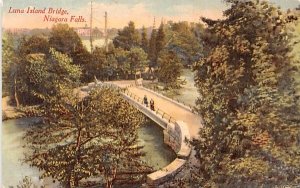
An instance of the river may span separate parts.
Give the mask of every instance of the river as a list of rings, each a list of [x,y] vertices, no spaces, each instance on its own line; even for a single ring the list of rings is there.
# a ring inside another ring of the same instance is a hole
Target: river
[[[15,120],[9,120],[2,122],[2,187],[15,186],[26,176],[29,176],[35,184],[40,185],[45,185],[48,187],[56,187],[58,186],[57,182],[53,183],[51,179],[47,179],[40,181],[38,177],[41,173],[39,172],[37,168],[31,167],[27,164],[22,163],[23,153],[26,152],[26,149],[22,147],[22,136],[25,132],[29,124],[36,120],[34,118],[23,118]],[[140,141],[140,144],[144,145],[143,151],[147,153],[144,159],[149,164],[156,169],[162,168],[168,164],[175,159],[176,155],[168,146],[164,144],[163,139],[163,133],[161,128],[153,122],[149,122],[144,125],[140,128],[138,132]]]
[[[9,185],[16,186],[25,176],[29,176],[35,183],[39,182],[38,177],[41,173],[37,169],[21,163],[21,160],[26,149],[21,146],[23,133],[26,131],[28,124],[34,120],[34,118],[23,118],[16,120],[10,120],[2,122],[2,187],[8,187]],[[144,160],[156,169],[158,169],[167,165],[176,157],[174,152],[167,146],[163,143],[163,133],[161,128],[153,122],[150,122],[141,127],[139,131],[140,144],[144,145],[143,149],[146,153]],[[197,89],[194,85],[194,73],[188,69],[184,69],[181,78],[182,80],[186,80],[186,84],[182,86],[182,88],[178,90],[178,94],[171,97],[193,106],[195,105],[195,101],[199,95]],[[50,179],[46,179],[41,184],[55,186]]]
[[[94,48],[99,47],[103,47],[105,44],[105,39],[97,39],[93,40],[93,46]],[[82,42],[83,44],[89,52],[91,51],[90,40],[86,39],[82,39]],[[111,39],[108,39],[108,44],[113,42],[112,41]]]
[[[186,84],[182,85],[182,87],[179,91],[178,95],[175,95],[174,98],[191,106],[195,106],[195,102],[199,95],[197,88],[195,87],[194,74],[190,69],[183,69],[182,76],[181,74],[181,79],[186,81]]]
[[[190,69],[183,69],[182,73],[180,77],[180,80],[185,81],[185,84],[182,84],[180,89],[167,90],[163,90],[163,85],[160,83],[152,82],[148,82],[144,84],[144,86],[162,94],[168,97],[173,99],[178,100],[182,103],[183,103],[189,106],[195,106],[195,102],[199,96],[199,94],[197,88],[195,87],[194,74]],[[161,89],[156,89],[157,85]]]

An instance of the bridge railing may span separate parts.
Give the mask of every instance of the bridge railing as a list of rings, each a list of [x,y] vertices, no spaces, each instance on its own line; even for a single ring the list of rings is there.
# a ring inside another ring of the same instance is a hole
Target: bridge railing
[[[143,85],[143,87],[149,90],[165,97],[168,98],[173,99],[171,100],[175,101],[180,104],[189,108],[191,112],[195,114],[196,112],[194,108],[195,108],[194,106],[187,103],[173,96],[167,96],[160,91],[162,90],[155,88],[157,87],[150,87],[146,85]]]
[[[175,123],[176,121],[175,117],[174,119],[173,117],[162,110],[158,108],[156,108],[155,111],[156,114],[161,116],[162,118],[166,120],[170,123]],[[120,89],[124,92],[123,93],[137,101],[139,103],[144,104],[144,102],[142,98],[134,94],[127,89],[124,90]]]
[[[143,104],[143,99],[136,95],[130,92],[126,89],[122,91],[124,92],[123,93],[132,98],[138,102],[142,104]]]
[[[159,115],[164,119],[165,119],[170,123],[175,123],[176,121],[172,116],[168,114],[161,110],[162,109],[157,108],[155,111],[156,114]]]
[[[144,102],[142,98],[131,92],[126,88],[122,88],[116,85],[111,83],[106,83],[102,82],[98,85],[99,84],[95,84],[101,87],[107,87],[116,89],[118,92],[123,93],[128,96],[135,100],[136,101],[141,104],[144,104]],[[158,108],[156,108],[154,112],[156,113],[154,114],[161,116],[163,120],[164,119],[166,120],[170,123],[175,123],[176,121],[176,119],[162,110]]]

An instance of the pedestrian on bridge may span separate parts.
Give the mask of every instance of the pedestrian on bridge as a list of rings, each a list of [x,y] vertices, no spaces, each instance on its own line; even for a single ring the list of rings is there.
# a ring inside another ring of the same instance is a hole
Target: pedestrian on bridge
[[[146,106],[147,108],[148,106],[148,100],[146,94],[144,97],[144,103]]]
[[[150,108],[152,111],[156,111],[154,109],[154,101],[151,97],[150,104]]]

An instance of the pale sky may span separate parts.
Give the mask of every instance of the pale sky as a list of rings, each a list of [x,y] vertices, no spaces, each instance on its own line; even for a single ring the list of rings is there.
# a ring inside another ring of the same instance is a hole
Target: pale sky
[[[144,26],[152,26],[154,17],[156,18],[156,25],[157,27],[162,19],[166,20],[181,21],[198,22],[201,16],[216,19],[222,17],[222,11],[226,9],[226,4],[221,0],[93,0],[93,26],[104,28],[104,12],[107,11],[108,15],[108,27],[113,28],[121,28],[128,24],[130,20],[135,22],[137,28]],[[66,18],[69,25],[76,27],[82,27],[90,23],[90,0],[4,0],[3,11],[3,28],[51,28],[55,22],[46,22],[44,17],[48,15],[49,8],[62,8],[68,10],[68,15],[52,14],[51,16],[55,18]],[[268,0],[284,9],[297,7],[300,3],[300,0]],[[26,13],[29,6],[31,8],[42,9],[46,8],[46,14],[30,14]],[[71,15],[78,16],[82,16],[86,22],[79,22],[75,23],[70,21]],[[9,13],[9,9],[19,11],[24,9],[25,13]]]

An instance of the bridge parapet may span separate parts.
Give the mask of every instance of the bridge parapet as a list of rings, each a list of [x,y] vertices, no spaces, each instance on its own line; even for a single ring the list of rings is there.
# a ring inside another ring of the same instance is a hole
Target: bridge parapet
[[[134,94],[130,92],[125,88],[121,88],[114,84],[110,83],[99,82],[97,83],[90,83],[87,87],[83,87],[82,90],[89,90],[95,87],[109,87],[117,89],[128,102],[134,106],[140,111],[159,125],[164,129],[164,142],[168,145],[174,150],[178,157],[171,163],[167,166],[162,169],[152,173],[147,176],[147,185],[151,187],[156,187],[161,184],[173,177],[182,170],[186,162],[186,160],[189,156],[191,152],[191,148],[189,146],[186,141],[190,139],[189,131],[186,124],[182,121],[176,121],[176,119],[171,116],[158,108],[154,111],[147,107],[143,103],[143,99]]]
[[[155,90],[148,88],[147,88],[143,86],[139,86],[139,88],[140,88],[147,91],[152,93],[159,97],[169,101],[189,111],[195,114],[196,114],[196,112],[193,106],[190,105],[185,103],[185,102],[179,100],[174,98],[170,98],[158,92],[154,89]]]

